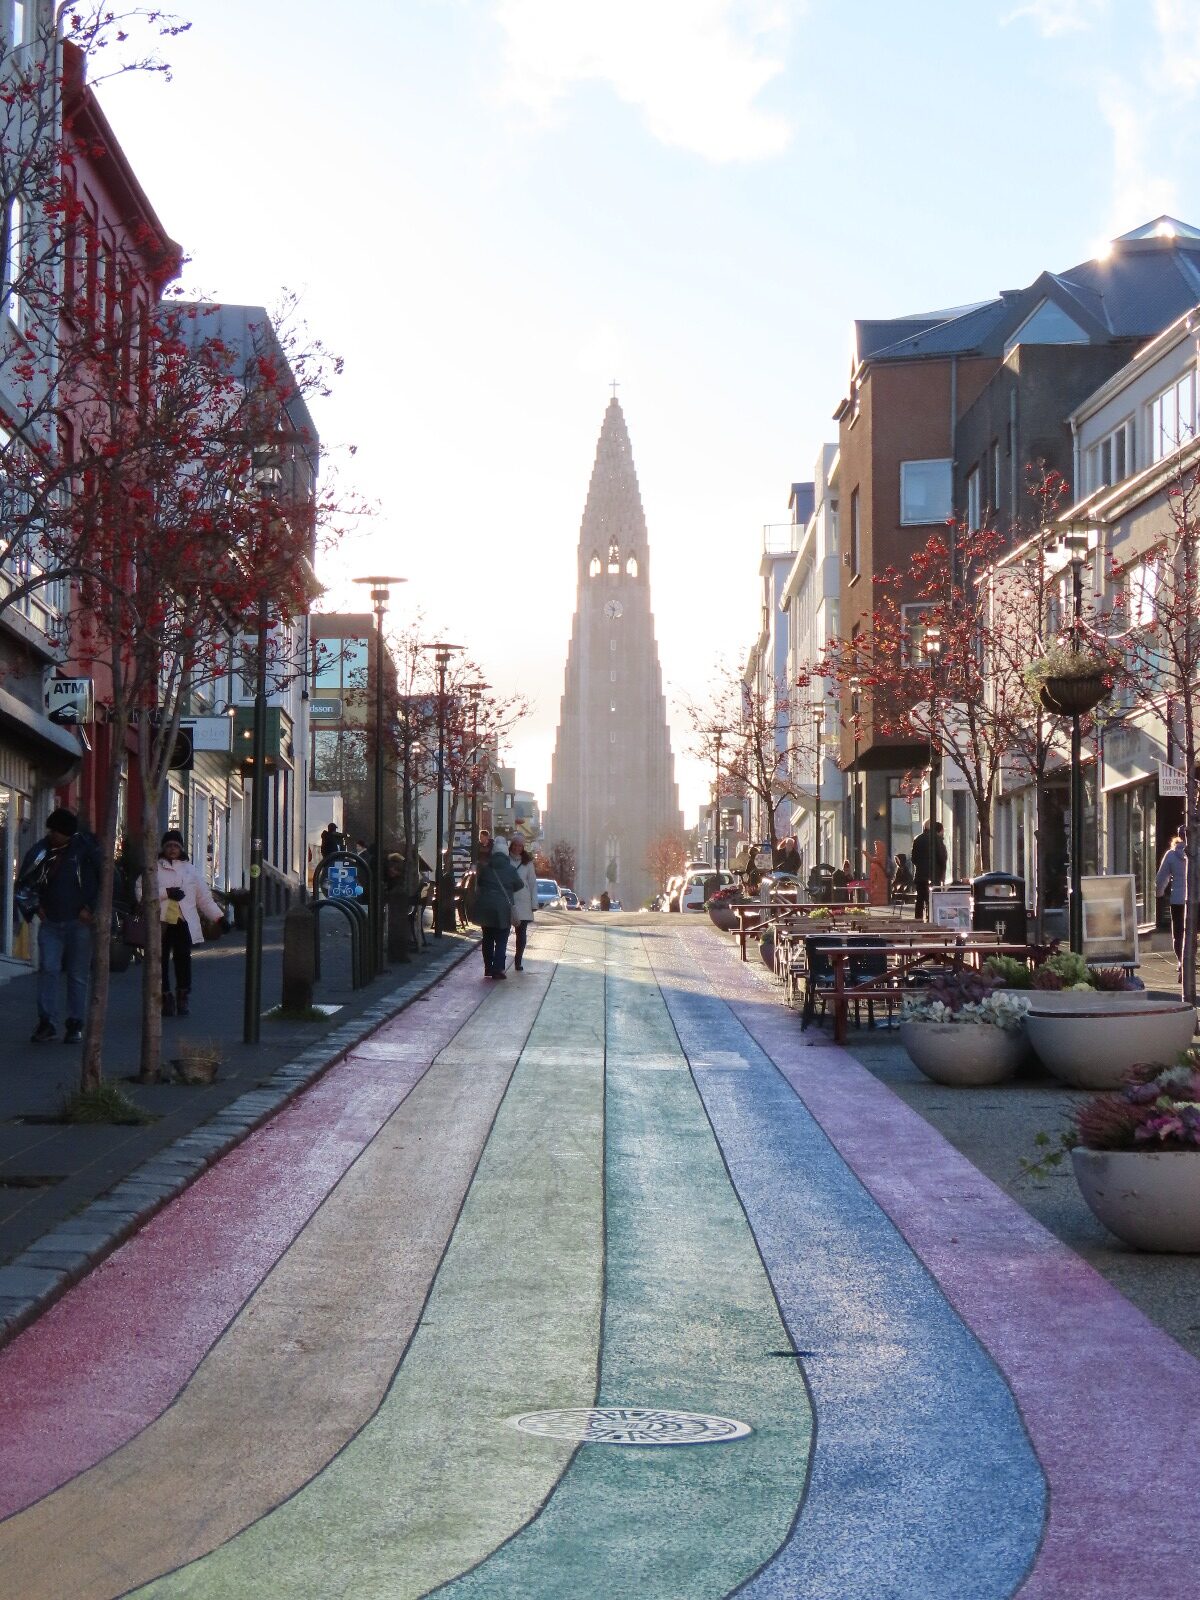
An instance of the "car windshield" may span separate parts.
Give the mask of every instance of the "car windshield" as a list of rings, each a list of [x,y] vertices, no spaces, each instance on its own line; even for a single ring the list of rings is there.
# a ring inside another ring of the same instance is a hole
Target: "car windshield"
[[[539,892],[558,894],[558,886],[556,882],[552,880],[538,879],[537,884]]]

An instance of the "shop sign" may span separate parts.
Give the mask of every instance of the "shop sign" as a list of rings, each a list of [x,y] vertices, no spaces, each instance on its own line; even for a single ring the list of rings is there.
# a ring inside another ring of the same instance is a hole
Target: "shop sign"
[[[1158,793],[1160,797],[1187,798],[1187,771],[1173,767],[1162,761],[1158,761]]]
[[[309,703],[310,719],[340,721],[342,718],[343,706],[341,698],[312,698]]]
[[[226,716],[212,716],[184,719],[181,723],[181,731],[191,732],[193,750],[197,752],[229,752],[232,748],[233,718]]]
[[[94,717],[94,682],[91,678],[51,677],[47,683],[45,693],[45,706],[50,722],[62,725],[76,726],[93,723]]]

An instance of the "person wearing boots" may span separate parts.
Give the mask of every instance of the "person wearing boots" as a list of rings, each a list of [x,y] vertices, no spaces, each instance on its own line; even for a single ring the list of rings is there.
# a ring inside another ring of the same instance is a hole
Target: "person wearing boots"
[[[190,1006],[192,945],[204,942],[201,915],[213,921],[220,920],[221,911],[202,875],[186,856],[182,834],[175,828],[163,834],[158,861],[158,885],[162,943],[162,1012],[164,1016],[188,1015]],[[174,966],[175,994],[171,992],[170,975]]]

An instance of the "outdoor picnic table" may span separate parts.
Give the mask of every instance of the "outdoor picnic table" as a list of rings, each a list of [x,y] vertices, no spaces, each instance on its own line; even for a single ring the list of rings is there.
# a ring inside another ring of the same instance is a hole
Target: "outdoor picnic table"
[[[832,924],[840,918],[865,915],[863,906],[848,902],[833,904],[827,902],[775,900],[733,903],[730,907],[739,921],[734,933],[740,944],[740,957],[743,962],[747,960],[746,947],[751,935],[760,933],[766,925],[796,916],[809,914],[815,910],[820,910]]]
[[[902,994],[906,976],[916,968],[931,961],[946,965],[955,973],[967,966],[978,968],[989,957],[1010,956],[1028,960],[1040,958],[1045,953],[1036,946],[1024,944],[1004,944],[992,939],[971,936],[952,941],[891,942],[886,944],[825,946],[821,954],[828,957],[833,970],[833,983],[826,996],[833,1009],[835,1042],[845,1044],[849,1004],[893,999]],[[886,973],[882,981],[877,974],[858,984],[848,982],[848,965],[856,956],[883,957]]]

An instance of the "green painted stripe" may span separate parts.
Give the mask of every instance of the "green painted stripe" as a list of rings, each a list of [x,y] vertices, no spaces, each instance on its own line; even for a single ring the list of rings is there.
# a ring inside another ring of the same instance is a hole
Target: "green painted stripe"
[[[584,1446],[538,1520],[482,1566],[442,1591],[456,1600],[563,1600],[666,1600],[666,1596],[702,1600],[726,1595],[770,1558],[787,1537],[804,1489],[813,1423],[798,1362],[769,1354],[791,1347],[763,1265],[689,1073],[670,1070],[663,1056],[682,1056],[636,931],[613,929],[609,935],[606,1199],[607,1255],[601,1403],[645,1404],[718,1414],[751,1423],[755,1433],[736,1443],[660,1449]],[[542,1439],[530,1439],[531,1454],[552,1448]]]
[[[533,1517],[572,1456],[569,1443],[534,1450],[504,1419],[532,1408],[591,1404],[596,1386],[603,1269],[603,980],[585,929],[572,934],[498,1116],[411,1347],[378,1414],[330,1465],[291,1500],[209,1556],[138,1591],[139,1595],[204,1600],[295,1600],[341,1596],[362,1600],[413,1598],[476,1563]],[[488,1000],[499,1027],[515,983]],[[552,1062],[553,1045],[570,1038],[576,1059]],[[592,964],[574,964],[572,950],[593,956]]]

